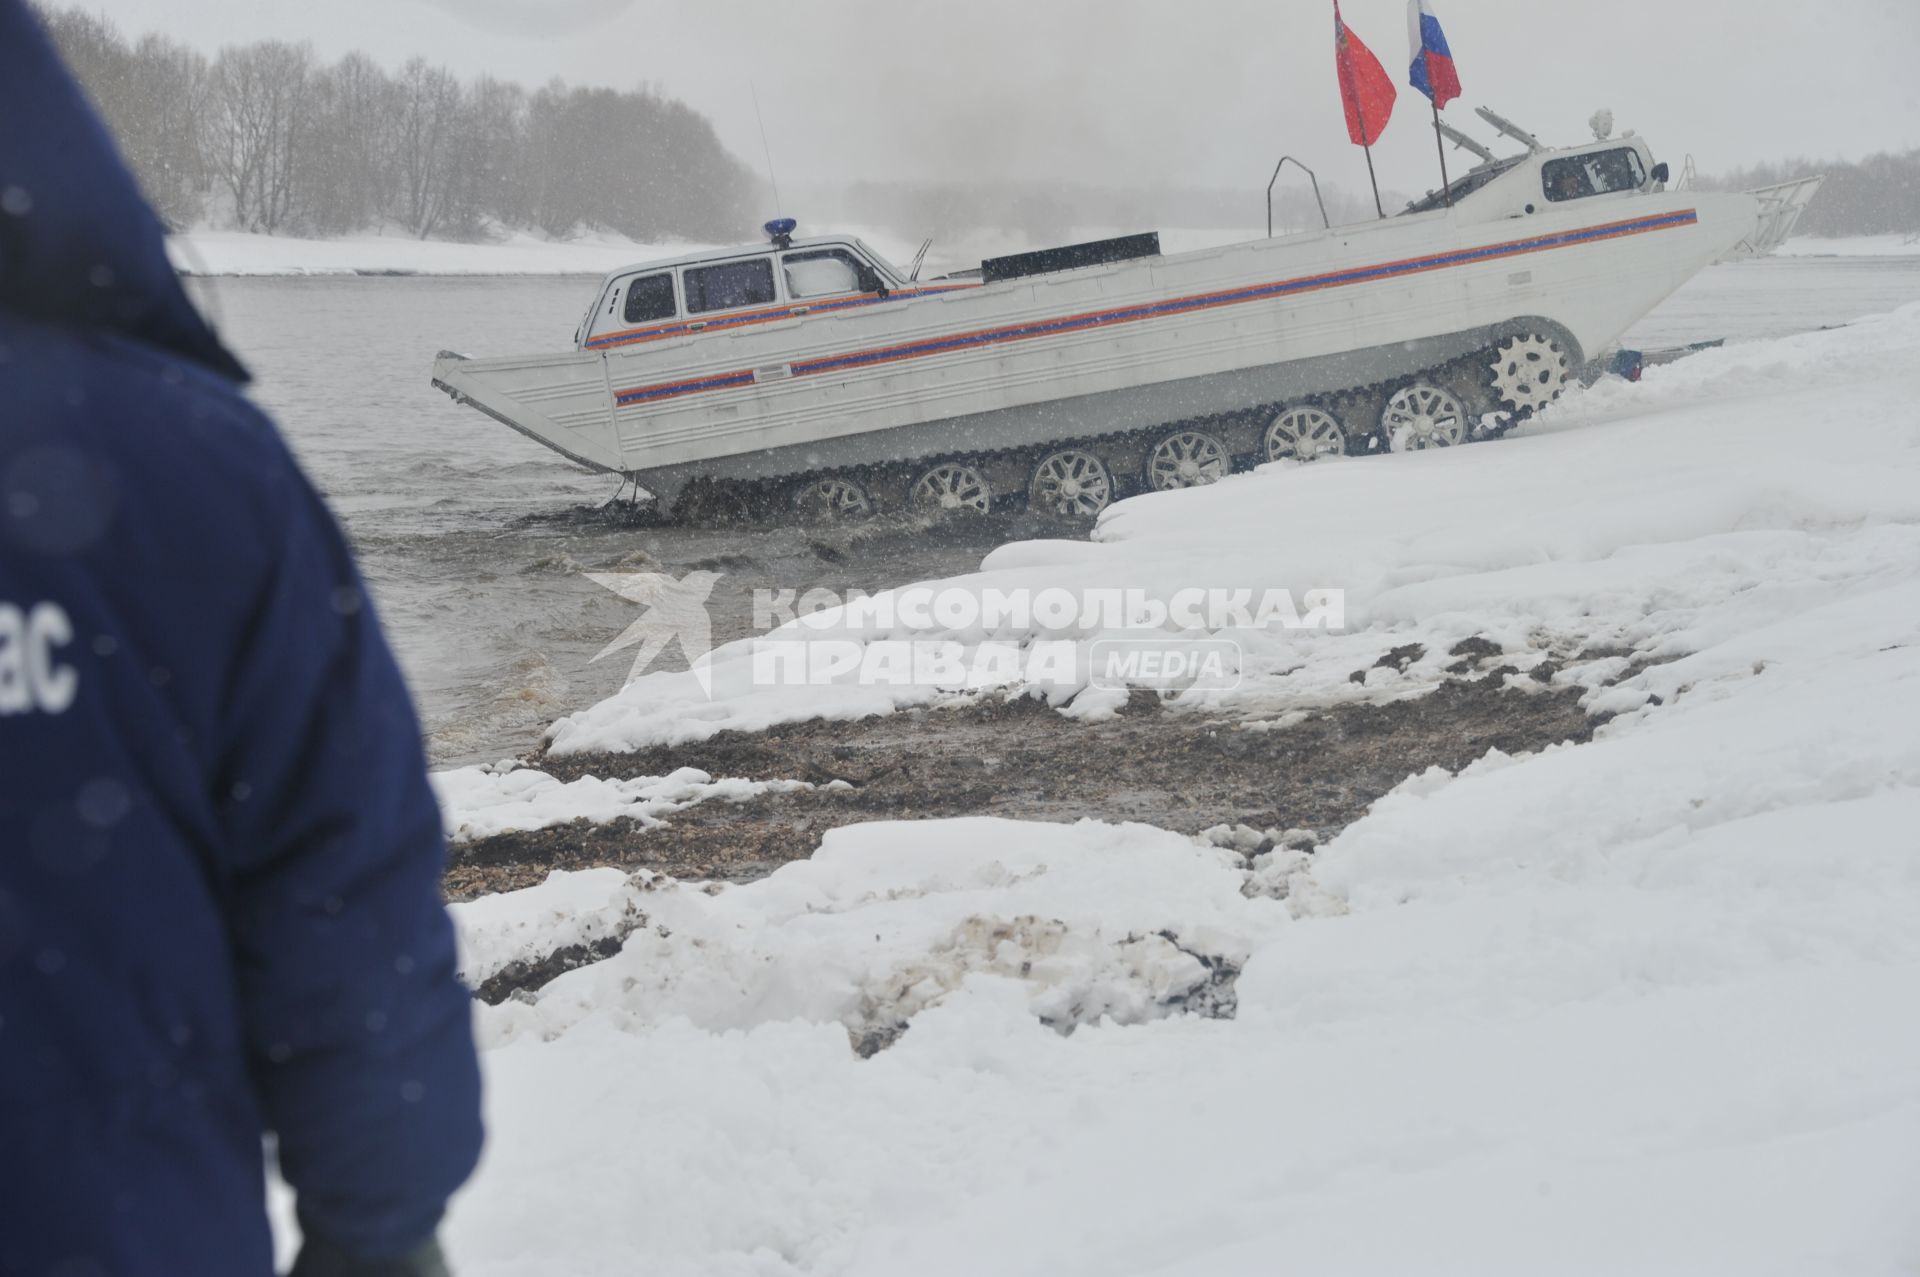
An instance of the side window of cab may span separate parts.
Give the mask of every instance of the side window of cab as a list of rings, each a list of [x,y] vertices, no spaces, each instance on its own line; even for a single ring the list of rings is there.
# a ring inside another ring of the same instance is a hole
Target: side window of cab
[[[1604,194],[1642,189],[1647,179],[1646,170],[1638,152],[1631,146],[1616,149],[1554,159],[1544,164],[1542,170],[1544,193],[1550,202],[1563,202]]]
[[[871,269],[845,249],[814,249],[787,253],[781,260],[789,299],[795,301],[867,291],[863,286],[872,274]]]
[[[628,324],[638,324],[675,318],[677,312],[672,273],[665,272],[636,278],[628,282],[622,319]]]
[[[772,304],[776,299],[772,260],[767,255],[706,266],[685,268],[682,275],[688,315],[693,315],[748,306]]]

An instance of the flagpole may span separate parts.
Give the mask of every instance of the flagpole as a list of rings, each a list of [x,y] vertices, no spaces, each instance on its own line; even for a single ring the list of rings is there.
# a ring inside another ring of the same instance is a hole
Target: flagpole
[[[1433,109],[1433,119],[1443,181],[1442,188],[1446,206],[1451,209],[1450,180],[1448,176],[1444,146],[1444,136],[1441,131],[1441,124],[1437,100],[1429,99]]]
[[[1358,124],[1358,136],[1353,139],[1364,147],[1377,214],[1383,221],[1386,217],[1380,195],[1375,167],[1371,155],[1370,131],[1367,126],[1362,101],[1362,89],[1358,81],[1359,71],[1350,52],[1351,38],[1340,11],[1339,0],[1333,0],[1336,29],[1336,65],[1343,98],[1350,107],[1349,129]],[[1363,45],[1361,50],[1386,93],[1386,108],[1390,119],[1394,93],[1392,85],[1370,51]]]
[[[1379,192],[1375,170],[1371,155],[1371,144],[1363,144],[1377,212],[1380,219],[1384,220],[1385,216]],[[1363,109],[1360,104],[1359,94],[1356,89],[1352,96],[1355,115],[1360,124],[1360,130],[1363,137],[1368,134]]]

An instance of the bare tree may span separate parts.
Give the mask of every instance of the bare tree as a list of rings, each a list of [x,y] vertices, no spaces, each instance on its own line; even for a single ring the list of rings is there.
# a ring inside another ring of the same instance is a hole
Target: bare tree
[[[130,51],[117,29],[104,17],[76,10],[37,10],[58,51],[86,91],[96,110],[117,130],[128,116],[128,102],[122,89]]]
[[[555,236],[566,235],[589,216],[589,203],[579,174],[586,158],[579,150],[580,138],[574,127],[582,114],[580,97],[555,80],[534,94],[529,103],[526,129],[527,143],[521,159],[522,187],[525,195],[527,224]]]
[[[306,173],[309,195],[306,202],[315,229],[325,233],[349,232],[371,225],[390,210],[394,86],[383,70],[367,56],[357,52],[314,74],[313,117],[308,138]]]
[[[273,41],[222,50],[212,69],[208,138],[209,165],[232,197],[234,221],[243,229],[273,233],[290,225],[301,211],[302,165],[315,97],[313,58],[310,46]]]
[[[683,104],[648,92],[618,93],[607,89],[568,88],[556,82],[541,90],[529,103],[526,149],[531,223],[560,236],[583,224],[599,225],[642,240],[674,236],[719,240],[745,231],[752,221],[746,204],[760,188],[743,164],[724,149],[706,119]]]
[[[426,239],[442,226],[452,201],[456,163],[454,147],[462,105],[461,84],[444,68],[431,67],[418,56],[406,62],[395,83],[393,147],[393,161],[397,195],[396,216],[417,237]]]
[[[175,229],[185,228],[199,215],[208,178],[203,160],[203,141],[210,90],[210,69],[204,56],[159,36],[147,35],[134,47],[129,68],[132,94],[138,106],[138,117],[121,136],[131,165],[166,224]]]
[[[483,76],[463,93],[446,151],[450,166],[446,178],[446,207],[440,230],[447,235],[470,238],[480,234],[487,217],[511,224],[519,220],[518,167],[513,160],[521,145],[525,111],[525,95],[517,86]]]
[[[153,206],[167,224],[178,229],[190,223],[198,213],[205,183],[200,132],[207,88],[207,66],[204,57],[161,36],[148,35],[131,47],[108,21],[76,10],[42,14],[59,50],[81,80]]]

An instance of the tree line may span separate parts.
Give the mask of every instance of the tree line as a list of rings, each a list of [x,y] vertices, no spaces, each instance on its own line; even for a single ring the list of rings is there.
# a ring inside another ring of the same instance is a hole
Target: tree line
[[[534,91],[486,76],[465,81],[417,56],[392,73],[362,53],[322,64],[308,45],[269,41],[223,49],[211,59],[160,34],[129,40],[105,19],[76,10],[40,10],[41,19],[103,118],[161,218],[175,231],[206,222],[254,232],[328,235],[395,227],[421,238],[478,238],[494,227],[532,229],[560,237],[584,227],[608,229],[645,242],[674,237],[723,242],[748,233],[762,184],[723,146],[705,116],[658,91],[570,87],[558,81]]]
[[[1704,178],[1700,184],[1711,189],[1747,190],[1824,172],[1825,182],[1799,222],[1796,234],[1832,237],[1897,234],[1920,237],[1920,148],[1899,154],[1880,153],[1857,162],[1825,162],[1797,159],[1776,165],[1760,165],[1709,180]]]

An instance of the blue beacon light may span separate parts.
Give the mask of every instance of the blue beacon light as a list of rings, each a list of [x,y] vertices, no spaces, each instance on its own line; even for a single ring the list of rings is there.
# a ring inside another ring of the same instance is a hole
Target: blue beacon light
[[[773,242],[775,247],[784,249],[789,246],[792,237],[797,227],[796,218],[778,218],[765,223],[763,229]]]

